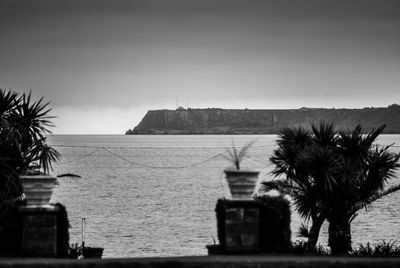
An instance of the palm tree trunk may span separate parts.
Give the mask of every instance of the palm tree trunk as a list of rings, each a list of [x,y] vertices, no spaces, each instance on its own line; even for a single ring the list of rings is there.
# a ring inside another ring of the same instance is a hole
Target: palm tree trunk
[[[324,221],[325,221],[325,217],[321,216],[317,216],[312,218],[312,225],[310,229],[308,239],[306,245],[307,249],[310,250],[314,250],[316,247],[318,241],[320,230]]]
[[[328,240],[332,255],[344,255],[348,254],[351,249],[351,233],[350,220],[346,218],[336,217],[329,220],[329,230],[328,228],[329,238]]]

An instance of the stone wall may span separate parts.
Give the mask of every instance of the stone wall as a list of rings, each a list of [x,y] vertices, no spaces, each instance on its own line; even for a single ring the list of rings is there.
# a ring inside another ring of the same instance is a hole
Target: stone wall
[[[70,268],[68,267],[92,268],[103,267],[101,268],[116,267],[123,268],[127,267],[146,268],[173,268],[177,267],[184,268],[205,268],[209,267],[218,268],[258,268],[262,267],[281,268],[295,268],[306,267],[315,268],[319,267],[330,268],[336,267],[338,268],[345,267],[349,268],[356,267],[363,267],[367,268],[371,267],[394,268],[400,267],[400,258],[358,258],[336,257],[314,257],[274,256],[200,256],[198,257],[176,257],[154,258],[118,259],[80,260],[56,259],[0,259],[0,267],[6,267],[10,268],[15,267],[39,268],[46,267],[61,267]]]

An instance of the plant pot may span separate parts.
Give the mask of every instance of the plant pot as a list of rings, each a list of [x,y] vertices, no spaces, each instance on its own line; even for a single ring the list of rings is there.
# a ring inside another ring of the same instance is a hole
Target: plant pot
[[[232,199],[251,199],[255,189],[258,179],[259,171],[241,170],[224,170],[228,184],[230,192],[232,196]]]
[[[54,176],[48,175],[21,175],[20,179],[27,204],[29,206],[43,206],[48,205],[51,198],[54,187],[58,179]]]
[[[102,257],[103,252],[104,248],[96,247],[84,247],[82,251],[82,254],[85,259],[101,259]]]
[[[208,255],[220,255],[225,253],[225,252],[222,247],[221,245],[217,244],[208,244],[210,245],[206,245],[207,251],[208,251]]]

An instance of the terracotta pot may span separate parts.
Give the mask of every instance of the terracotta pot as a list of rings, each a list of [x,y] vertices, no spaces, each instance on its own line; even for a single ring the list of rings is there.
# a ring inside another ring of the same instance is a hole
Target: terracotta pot
[[[230,191],[233,199],[251,199],[255,189],[258,179],[259,171],[241,170],[224,170]]]
[[[27,205],[32,206],[41,206],[48,205],[52,195],[54,187],[56,183],[57,179],[55,176],[47,175],[21,175],[20,179],[23,189],[26,202],[27,200]]]

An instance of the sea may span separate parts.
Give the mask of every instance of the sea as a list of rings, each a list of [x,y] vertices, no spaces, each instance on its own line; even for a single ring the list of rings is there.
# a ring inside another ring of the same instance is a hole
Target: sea
[[[223,170],[231,165],[224,157],[227,148],[233,145],[239,147],[249,142],[254,142],[242,164],[243,167],[260,171],[259,181],[274,179],[270,173],[273,167],[268,160],[276,146],[276,135],[128,135],[53,135],[48,138],[48,143],[56,148],[62,156],[59,162],[54,164],[53,175],[73,174],[80,177],[60,177],[50,202],[60,202],[66,206],[70,223],[70,243],[80,243],[84,240],[86,246],[104,248],[103,258],[207,255],[206,245],[217,243],[215,206],[217,199],[230,196],[224,177]],[[394,193],[375,202],[370,209],[361,211],[352,224],[352,232],[353,246],[362,243],[394,242],[400,239],[400,192]],[[392,151],[400,152],[400,135],[381,135],[376,143],[383,145],[393,144]],[[300,240],[298,229],[303,221],[292,206],[291,228],[293,241]],[[322,229],[319,241],[321,245],[327,246],[327,223]],[[400,172],[396,179],[390,180],[389,185],[400,183]]]

